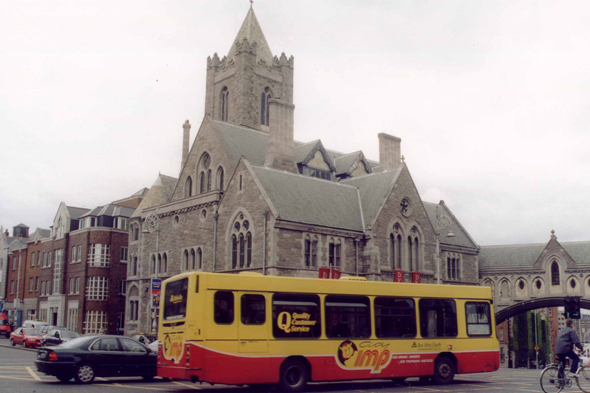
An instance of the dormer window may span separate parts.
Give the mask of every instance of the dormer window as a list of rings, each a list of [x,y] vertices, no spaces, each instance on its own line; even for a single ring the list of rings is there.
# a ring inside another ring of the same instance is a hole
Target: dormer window
[[[227,87],[224,87],[221,92],[221,120],[224,121],[228,121],[228,116],[229,96],[229,91]]]
[[[262,93],[261,96],[261,124],[264,125],[269,126],[269,101],[272,97],[272,94],[269,87],[266,87]]]

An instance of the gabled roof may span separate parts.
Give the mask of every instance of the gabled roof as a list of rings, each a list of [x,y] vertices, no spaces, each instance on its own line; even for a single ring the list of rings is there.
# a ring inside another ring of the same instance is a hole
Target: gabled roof
[[[148,192],[131,217],[140,217],[143,210],[169,202],[171,198],[178,179],[168,176],[160,174]]]
[[[353,169],[352,167],[357,160],[367,164],[369,168],[368,172],[371,173],[372,171],[372,167],[368,161],[364,156],[363,151],[358,151],[339,156],[334,159],[334,162],[336,170],[336,175],[349,174],[351,173]]]
[[[440,231],[440,243],[444,244],[472,248],[478,248],[478,246],[447,206],[442,201],[439,204],[423,201],[423,204],[426,210],[429,219],[436,231],[437,225],[437,208],[439,214],[443,214],[450,219],[450,224],[444,229]],[[453,236],[448,236],[449,232],[455,235]]]
[[[294,154],[295,162],[298,163],[302,162],[307,159],[307,158],[318,142],[320,142],[319,139],[318,140],[310,141],[312,142],[303,143],[295,147],[294,148]]]
[[[236,37],[228,54],[228,59],[234,59],[237,49],[237,45],[245,39],[251,44],[257,43],[257,60],[263,59],[267,65],[272,65],[273,56],[259,23],[255,15],[253,8],[250,8],[242,25]]]
[[[362,204],[364,219],[367,226],[372,226],[377,217],[382,206],[388,197],[394,184],[404,167],[400,167],[393,170],[371,174],[364,176],[349,178],[341,181],[340,183],[359,188]]]
[[[322,180],[306,176],[259,166],[249,165],[277,213],[280,219],[288,221],[342,229],[363,232],[364,228],[359,196],[357,189],[340,183]]]
[[[78,219],[86,213],[90,211],[90,209],[74,207],[67,206],[68,211],[70,216],[70,219],[74,219],[76,220]]]
[[[107,216],[116,217],[120,216],[125,217],[131,217],[135,209],[127,207],[120,206],[112,204],[110,204],[103,206],[98,206],[85,214],[80,218],[91,216]]]
[[[29,228],[28,226],[22,223],[20,223],[20,224],[14,227],[15,228],[21,227],[24,228]]]

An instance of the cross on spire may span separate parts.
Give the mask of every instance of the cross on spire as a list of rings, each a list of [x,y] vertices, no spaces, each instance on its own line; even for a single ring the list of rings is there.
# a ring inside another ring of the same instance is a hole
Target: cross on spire
[[[252,9],[253,7],[253,2],[255,1],[251,0],[250,0],[251,6]]]

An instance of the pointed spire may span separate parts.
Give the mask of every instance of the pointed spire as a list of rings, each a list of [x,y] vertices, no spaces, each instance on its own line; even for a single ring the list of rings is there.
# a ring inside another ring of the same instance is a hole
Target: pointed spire
[[[252,7],[251,7],[248,12],[244,21],[237,35],[227,56],[228,60],[233,60],[237,51],[237,45],[245,39],[252,45],[255,43],[257,44],[257,60],[264,60],[269,67],[272,64],[273,56]]]

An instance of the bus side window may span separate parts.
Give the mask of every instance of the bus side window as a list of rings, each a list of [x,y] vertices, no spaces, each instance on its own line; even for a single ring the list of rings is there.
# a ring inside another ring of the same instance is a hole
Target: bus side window
[[[263,295],[255,294],[246,294],[241,296],[241,320],[243,324],[256,325],[264,324],[266,319],[265,304],[265,298]]]
[[[438,337],[457,337],[457,314],[455,301],[450,299],[422,299],[419,301],[421,333],[423,338]]]
[[[329,338],[369,338],[371,334],[370,309],[370,301],[368,297],[364,296],[351,296],[329,295],[325,297],[326,323],[326,333]]]
[[[321,335],[321,313],[320,300],[319,295],[286,293],[277,293],[273,295],[272,307],[273,321],[273,334],[275,338],[285,338],[289,339],[306,338],[319,338]]]
[[[415,304],[413,299],[405,298],[381,297],[377,297],[374,303],[374,307],[376,336],[380,338],[412,338],[416,336],[416,327]]]
[[[232,324],[234,320],[234,296],[233,292],[229,291],[216,291],[214,299],[214,317],[215,323],[220,324]]]
[[[488,302],[467,302],[465,305],[467,328],[467,334],[470,336],[487,336],[491,335],[490,306]]]

